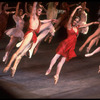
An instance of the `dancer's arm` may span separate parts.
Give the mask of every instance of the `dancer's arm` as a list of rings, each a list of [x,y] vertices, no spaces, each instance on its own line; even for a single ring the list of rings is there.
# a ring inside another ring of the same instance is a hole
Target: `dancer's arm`
[[[71,25],[72,19],[77,10],[78,9],[83,7],[79,6],[77,7],[76,7],[74,11],[72,13],[67,24],[67,28],[70,29],[71,27]]]
[[[25,12],[28,17],[30,16],[30,14],[27,9],[27,2],[25,2]]]
[[[18,13],[20,2],[18,2],[16,8],[15,16],[19,15],[18,14]]]
[[[48,19],[46,20],[40,20],[40,22],[44,24],[45,23],[54,22],[55,24],[57,20],[55,19]]]
[[[79,49],[80,53],[83,49],[91,40],[92,39],[96,36],[100,34],[100,27],[98,27],[96,31],[90,36],[88,38],[85,42]]]
[[[85,24],[79,27],[80,28],[88,27],[89,26],[95,24],[99,24],[99,22],[91,22],[87,24]]]
[[[36,15],[36,10],[37,2],[33,2],[32,13],[31,11],[30,18],[31,18],[35,19]]]

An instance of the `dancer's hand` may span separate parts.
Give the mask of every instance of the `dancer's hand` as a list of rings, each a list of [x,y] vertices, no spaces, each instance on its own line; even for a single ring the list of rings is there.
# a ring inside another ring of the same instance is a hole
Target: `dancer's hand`
[[[99,24],[100,22],[93,22],[93,24]]]
[[[58,20],[56,19],[52,19],[51,22],[56,23],[57,23]]]
[[[82,7],[82,6],[78,6],[77,9],[83,8]]]

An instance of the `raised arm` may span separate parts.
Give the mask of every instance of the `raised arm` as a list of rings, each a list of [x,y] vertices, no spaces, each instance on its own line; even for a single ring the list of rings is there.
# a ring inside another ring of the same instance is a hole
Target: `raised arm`
[[[27,9],[27,2],[25,2],[25,12],[29,17],[30,14]]]
[[[84,43],[79,49],[80,53],[86,45],[95,37],[100,34],[100,27],[98,27],[96,31],[91,35],[90,35]]]
[[[37,2],[33,2],[32,13],[31,11],[30,17],[31,17],[35,18],[36,12],[36,10]]]
[[[18,13],[20,2],[18,2],[16,8],[15,16],[19,15],[18,14]]]
[[[78,9],[83,7],[79,6],[77,7],[76,7],[74,11],[72,13],[67,24],[67,28],[70,29],[71,27],[71,25],[72,19],[75,14],[77,10]]]

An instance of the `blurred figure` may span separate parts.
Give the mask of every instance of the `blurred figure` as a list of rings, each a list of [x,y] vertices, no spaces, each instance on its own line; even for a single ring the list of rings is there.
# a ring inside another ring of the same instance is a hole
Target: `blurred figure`
[[[15,13],[15,11],[6,11],[11,9],[16,7],[8,7],[8,3],[4,2],[0,2],[0,40],[2,38],[3,34],[5,31],[7,27],[7,25],[9,14]]]
[[[16,12],[14,16],[13,14],[13,18],[16,24],[16,27],[14,28],[9,29],[5,31],[6,35],[8,35],[10,38],[10,40],[7,46],[6,45],[6,50],[5,54],[3,58],[3,62],[5,62],[5,65],[7,63],[9,55],[12,50],[16,44],[17,42],[22,40],[24,36],[23,29],[24,25],[23,14],[23,10],[21,9],[19,9],[20,2],[18,2],[16,8]]]

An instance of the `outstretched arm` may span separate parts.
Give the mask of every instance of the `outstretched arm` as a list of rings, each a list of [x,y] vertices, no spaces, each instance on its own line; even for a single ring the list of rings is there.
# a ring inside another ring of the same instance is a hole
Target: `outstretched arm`
[[[80,53],[83,49],[91,40],[92,39],[96,36],[100,34],[100,27],[98,27],[96,31],[90,36],[88,38],[85,42],[79,49]]]
[[[31,11],[30,17],[33,17],[34,20],[36,14],[36,10],[37,2],[33,2],[32,13]]]
[[[71,25],[72,19],[75,14],[77,10],[78,9],[83,7],[79,6],[77,7],[76,7],[74,11],[72,13],[67,24],[67,28],[70,29],[71,27]]]
[[[80,28],[88,27],[89,26],[95,24],[99,24],[100,22],[91,22],[87,24],[85,24],[79,27]]]

